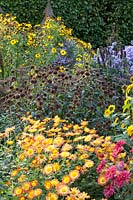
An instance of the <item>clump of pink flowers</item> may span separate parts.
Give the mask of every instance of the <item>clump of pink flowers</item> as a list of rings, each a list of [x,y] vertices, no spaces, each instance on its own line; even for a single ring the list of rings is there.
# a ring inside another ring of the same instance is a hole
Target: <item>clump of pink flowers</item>
[[[119,140],[121,141],[116,142],[113,147],[112,152],[109,157],[106,157],[106,159],[100,160],[100,162],[96,169],[96,171],[99,175],[98,182],[99,185],[104,186],[104,188],[103,193],[106,198],[107,199],[108,199],[113,195],[120,189],[127,184],[129,184],[131,179],[131,173],[127,165],[127,163],[122,160],[121,159],[122,153],[124,156],[124,145],[127,143],[123,140]]]
[[[125,169],[125,165],[123,161],[122,161],[118,164],[110,166],[107,170],[106,168],[105,176],[107,183],[105,187],[103,192],[105,197],[108,199],[109,198],[114,194],[115,194],[116,190],[122,188],[125,184],[129,183],[131,174],[129,173],[131,172]],[[103,169],[105,172],[105,168]],[[108,166],[104,166],[106,167]]]

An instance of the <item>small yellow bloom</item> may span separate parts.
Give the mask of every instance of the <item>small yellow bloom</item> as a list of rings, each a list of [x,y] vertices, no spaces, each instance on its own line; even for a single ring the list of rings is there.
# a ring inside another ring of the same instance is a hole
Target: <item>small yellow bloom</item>
[[[61,21],[62,18],[61,17],[57,17],[57,21]]]
[[[111,113],[109,109],[106,109],[104,113],[105,118],[106,117],[108,117],[112,114]]]
[[[133,125],[131,125],[127,128],[127,132],[129,136],[132,136],[133,134]]]
[[[23,193],[23,189],[20,187],[16,187],[14,190],[14,195],[19,196]]]
[[[133,76],[130,77],[130,82],[133,83]]]
[[[66,55],[68,53],[64,50],[61,50],[60,53],[62,56]]]
[[[87,168],[89,168],[93,167],[94,163],[92,160],[88,160],[86,161],[84,166]]]
[[[36,53],[35,55],[35,59],[36,57],[37,59],[41,57],[41,54],[40,53]]]
[[[108,109],[112,114],[115,110],[115,105],[110,105],[108,108]]]
[[[106,185],[107,181],[105,175],[103,175],[101,174],[98,179],[98,184],[102,186]]]
[[[12,45],[16,45],[14,44],[18,43],[18,40],[16,39],[14,39],[10,41],[11,46]]]
[[[57,52],[56,48],[52,48],[51,51],[52,53],[56,53]]]
[[[12,145],[14,142],[15,141],[9,140],[6,142],[8,145]]]
[[[81,58],[77,57],[76,60],[78,62],[82,61],[81,60]]]

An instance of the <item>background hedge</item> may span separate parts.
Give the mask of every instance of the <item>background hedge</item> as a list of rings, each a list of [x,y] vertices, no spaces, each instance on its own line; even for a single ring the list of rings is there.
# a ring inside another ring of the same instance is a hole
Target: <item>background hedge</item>
[[[66,26],[73,28],[75,35],[83,40],[88,41],[92,43],[94,47],[103,46],[108,43],[115,40],[119,40],[124,44],[129,44],[132,39],[133,33],[133,4],[132,0],[55,0],[51,1],[55,16],[61,16],[65,22]],[[0,0],[0,5],[5,12],[9,12],[17,16],[17,20],[21,22],[30,22],[33,24],[40,23],[43,18],[43,11],[47,3],[47,0]]]

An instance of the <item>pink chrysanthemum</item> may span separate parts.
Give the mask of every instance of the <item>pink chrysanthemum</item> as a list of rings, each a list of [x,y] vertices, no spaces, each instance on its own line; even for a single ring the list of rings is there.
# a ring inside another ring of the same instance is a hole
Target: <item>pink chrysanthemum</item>
[[[115,159],[117,155],[122,152],[123,148],[123,145],[127,143],[123,140],[121,140],[117,142],[114,148],[113,155],[113,156]]]
[[[117,168],[114,164],[113,166],[109,167],[108,170],[107,170],[105,175],[107,180],[108,181],[112,179],[116,176]]]
[[[101,159],[101,161],[97,167],[96,170],[97,173],[101,173],[99,172],[104,168],[106,161],[104,158],[102,161]]]
[[[105,197],[108,199],[109,198],[115,193],[115,189],[112,183],[108,185],[104,188],[104,192],[103,192]]]
[[[130,179],[130,175],[131,175],[129,171],[125,170],[120,172],[119,173],[115,179],[114,181],[114,185],[119,188],[123,187],[123,185],[128,183]]]

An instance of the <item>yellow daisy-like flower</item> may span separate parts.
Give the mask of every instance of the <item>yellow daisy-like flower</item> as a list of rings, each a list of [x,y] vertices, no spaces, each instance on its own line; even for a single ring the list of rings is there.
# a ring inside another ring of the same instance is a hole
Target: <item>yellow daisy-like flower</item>
[[[16,45],[14,44],[18,43],[18,40],[16,39],[14,39],[10,41],[11,46],[12,45]]]
[[[44,186],[46,190],[50,190],[52,188],[52,184],[50,180],[48,180],[44,182]]]
[[[56,48],[52,48],[51,51],[52,53],[56,53],[57,52]]]
[[[107,108],[104,112],[104,116],[107,117],[109,117],[111,114],[110,110],[108,109]]]
[[[110,105],[108,108],[108,109],[112,114],[115,110],[115,105]]]
[[[57,17],[57,21],[61,21],[62,18],[61,17]]]
[[[130,82],[133,83],[133,76],[130,77]]]
[[[54,193],[50,192],[46,195],[46,200],[58,200],[58,195]]]
[[[78,56],[76,59],[77,62],[80,62],[81,60],[80,56],[79,58]]]
[[[66,158],[70,156],[70,153],[66,151],[62,152],[61,151],[60,155],[62,158]]]
[[[65,184],[67,184],[71,182],[71,180],[70,176],[66,175],[62,178],[62,182]]]
[[[11,172],[11,176],[13,176],[13,177],[17,175],[18,174],[18,170],[16,170],[18,169],[14,170]]]
[[[69,175],[72,181],[73,181],[79,178],[80,174],[78,170],[73,170],[69,172]]]
[[[52,178],[51,183],[53,187],[57,185],[59,183],[58,179],[53,179]]]
[[[33,198],[34,200],[35,195],[34,190],[30,190],[28,193],[27,198],[32,200]]]
[[[27,199],[23,196],[22,196],[18,199],[21,200],[25,200]]]
[[[37,197],[41,195],[42,193],[42,189],[38,188],[37,187],[34,191],[35,198],[36,197]]]
[[[22,185],[22,189],[25,191],[29,191],[31,187],[31,186],[30,182],[24,182]]]
[[[55,172],[59,171],[61,167],[59,163],[53,163],[53,168],[54,172]]]
[[[47,164],[42,171],[43,174],[49,175],[53,173],[53,168],[52,164]]]
[[[26,155],[30,157],[32,157],[34,154],[34,148],[30,147],[26,152]]]
[[[127,128],[127,132],[129,136],[132,136],[133,134],[133,125],[131,125]]]
[[[20,187],[16,187],[14,190],[14,195],[19,196],[23,193],[23,189]]]
[[[15,141],[9,140],[6,142],[8,145],[12,145],[14,142]]]
[[[106,185],[107,181],[105,175],[100,175],[98,179],[98,184],[102,186]]]
[[[64,50],[61,50],[60,53],[62,56],[66,55],[68,53]]]
[[[93,167],[94,163],[92,160],[88,160],[86,161],[84,166],[87,168],[89,168]]]
[[[60,196],[65,196],[70,193],[68,192],[70,191],[68,186],[66,184],[62,183],[58,183],[56,187],[56,190],[57,194],[62,195]]]
[[[40,53],[36,53],[35,56],[35,58],[39,59],[41,56],[41,54]]]
[[[34,180],[30,182],[32,187],[36,187],[38,185],[38,181],[36,180]]]

